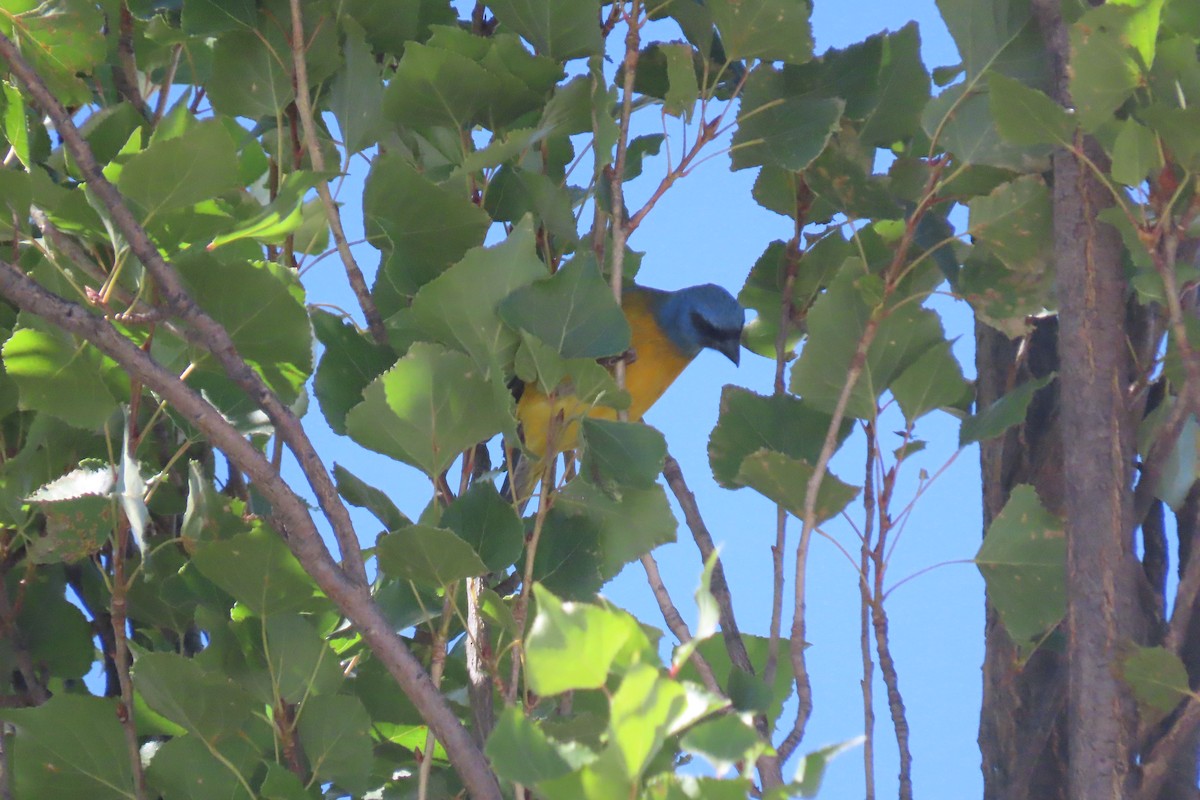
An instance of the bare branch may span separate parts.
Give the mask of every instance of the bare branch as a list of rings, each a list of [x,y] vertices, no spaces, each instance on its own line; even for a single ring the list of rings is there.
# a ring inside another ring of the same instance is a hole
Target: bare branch
[[[387,333],[362,272],[353,256],[341,221],[340,212],[330,192],[327,180],[321,180],[315,187],[324,208],[337,249],[343,263],[349,283],[363,312],[369,330],[378,344],[387,344]],[[300,0],[290,0],[292,28],[291,44],[295,76],[296,105],[303,128],[305,143],[314,171],[324,172],[326,167],[317,136],[313,110],[308,88],[304,27]]]
[[[734,615],[731,595],[720,558],[715,555],[715,544],[700,513],[694,494],[690,491],[677,461],[668,454],[665,459],[663,475],[684,512],[685,520],[692,534],[704,564],[712,557],[714,561],[710,584],[710,591],[717,603],[723,640],[733,666],[749,675],[755,675],[755,670],[751,662]],[[782,784],[781,765],[782,759],[774,755],[759,757],[757,764],[765,788]],[[771,731],[765,714],[755,714],[754,721],[756,729],[764,739],[770,739]]]
[[[121,713],[119,717],[125,737],[128,757],[133,771],[135,796],[139,800],[146,798],[145,775],[143,771],[135,717],[133,688],[130,673],[130,656],[127,638],[127,605],[126,592],[128,588],[125,570],[125,557],[129,542],[130,525],[127,518],[122,515],[119,520],[112,547],[113,580],[110,607],[110,618],[113,634],[113,659],[120,687]]]
[[[1164,736],[1156,743],[1142,762],[1141,779],[1138,796],[1144,800],[1154,800],[1160,796],[1160,792],[1171,773],[1171,766],[1181,749],[1193,741],[1192,737],[1200,726],[1200,700],[1195,696],[1189,697],[1180,713]]]
[[[732,596],[724,574],[722,560],[717,556],[711,579],[710,590],[717,602],[722,634],[733,665],[747,674],[754,674],[755,670],[750,660],[734,614]],[[694,494],[690,491],[677,460],[668,454],[664,464],[663,475],[684,512],[685,521],[699,549],[702,562],[706,563],[716,550],[714,542],[700,513]]]
[[[348,577],[326,548],[304,502],[279,475],[262,454],[196,392],[100,318],[88,313],[85,308],[47,291],[12,264],[0,260],[0,293],[20,308],[43,317],[67,331],[89,341],[188,418],[240,470],[248,475],[271,505],[278,526],[291,551],[324,592],[354,626],[413,703],[440,740],[472,797],[478,800],[500,800],[500,791],[483,755],[422,666],[373,601],[366,586]]]
[[[226,373],[270,418],[278,433],[293,452],[337,538],[345,569],[354,581],[366,587],[367,582],[361,549],[348,512],[319,456],[297,418],[268,387],[257,372],[240,357],[227,331],[200,308],[188,294],[179,276],[165,261],[116,188],[104,175],[92,152],[65,109],[7,36],[0,34],[0,56],[8,60],[11,69],[26,87],[33,100],[54,123],[56,130],[87,180],[88,187],[104,205],[116,226],[125,237],[131,249],[155,280],[164,306],[192,326]]]
[[[681,645],[692,641],[693,637],[688,627],[671,598],[658,570],[657,564],[652,555],[648,553],[641,556],[641,562],[646,573],[648,582],[654,594],[667,626],[675,635]],[[716,680],[711,668],[697,650],[693,650],[690,660],[697,670],[706,688],[717,694],[724,694]]]

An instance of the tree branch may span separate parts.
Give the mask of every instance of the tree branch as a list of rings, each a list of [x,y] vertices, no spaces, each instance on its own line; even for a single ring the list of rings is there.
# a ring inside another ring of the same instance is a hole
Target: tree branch
[[[387,333],[362,272],[353,256],[341,221],[340,212],[329,190],[328,181],[322,179],[315,187],[324,208],[337,249],[344,266],[349,284],[363,312],[369,330],[376,343],[383,345],[388,341]],[[296,106],[303,129],[305,143],[314,171],[324,172],[326,167],[317,136],[313,110],[308,87],[303,19],[300,0],[290,0],[292,27],[291,45],[295,75]]]
[[[295,416],[266,385],[259,374],[240,357],[227,331],[200,308],[188,294],[179,276],[166,262],[146,232],[129,209],[115,186],[107,180],[90,149],[65,109],[7,36],[0,33],[0,56],[8,60],[11,69],[24,85],[36,104],[52,120],[59,135],[87,180],[88,187],[101,201],[132,250],[155,280],[164,306],[192,326],[226,373],[270,418],[277,432],[293,452],[337,538],[345,570],[356,583],[366,586],[367,582],[361,549],[348,512],[318,454]]]
[[[1116,230],[1096,219],[1114,201],[1110,190],[1085,163],[1102,164],[1105,157],[1097,142],[1077,131],[1072,149],[1058,147],[1052,155],[1055,287],[1059,305],[1059,338],[1065,534],[1067,539],[1068,795],[1073,798],[1124,797],[1129,791],[1136,746],[1136,712],[1131,691],[1112,666],[1121,659],[1121,649],[1133,638],[1138,594],[1131,542],[1133,501],[1131,485],[1135,428],[1125,394],[1132,372],[1125,326],[1127,285],[1121,264],[1122,242]],[[1068,33],[1057,0],[1033,0],[1032,8],[1050,56],[1052,97],[1063,107],[1071,108],[1068,74]]]
[[[367,645],[382,662],[440,740],[472,797],[478,800],[500,800],[500,791],[484,756],[421,665],[373,601],[366,586],[347,576],[328,551],[303,501],[260,453],[206,400],[107,323],[80,306],[49,292],[8,262],[0,261],[0,293],[20,308],[40,316],[67,331],[89,341],[188,418],[233,463],[251,479],[269,502],[288,547],[322,590],[359,631]]]
[[[648,582],[654,594],[665,622],[680,643],[685,644],[692,641],[693,637],[688,627],[671,598],[658,570],[657,564],[650,553],[641,556],[640,560],[646,573]],[[705,686],[713,693],[723,695],[723,691],[716,680],[711,668],[697,650],[693,650],[689,659],[697,670]]]

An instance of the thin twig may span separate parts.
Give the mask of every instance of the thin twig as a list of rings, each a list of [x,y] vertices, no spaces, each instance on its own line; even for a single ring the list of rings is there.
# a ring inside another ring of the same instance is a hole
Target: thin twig
[[[523,642],[526,626],[529,598],[532,589],[533,571],[537,549],[551,503],[551,498],[555,481],[553,464],[551,460],[545,467],[540,478],[542,485],[533,529],[526,544],[526,554],[521,589],[513,609],[516,630],[520,632],[521,640],[516,643],[512,659],[512,674],[506,694],[507,703],[511,704],[515,702],[519,691],[521,663],[523,659]]]
[[[453,599],[457,591],[457,582],[445,587],[440,627],[435,632],[432,645],[430,676],[435,689],[440,688],[446,660],[446,649],[450,625],[453,618]],[[436,742],[433,730],[429,729],[426,736],[425,749],[418,771],[418,800],[426,800],[428,795],[428,783],[433,761],[433,754]]]
[[[710,583],[710,592],[716,601],[723,640],[732,665],[748,675],[755,675],[756,671],[750,660],[734,614],[731,595],[721,560],[716,554],[715,544],[700,512],[694,495],[689,489],[678,462],[668,453],[662,473],[684,513],[685,520],[699,550],[703,564],[713,558],[713,568]],[[781,759],[775,755],[764,755],[758,759],[757,764],[765,789],[782,784]],[[765,740],[770,740],[771,728],[764,713],[754,715],[755,728]]]
[[[86,339],[187,417],[224,455],[253,481],[257,490],[268,500],[288,547],[322,590],[359,631],[363,639],[388,670],[441,741],[471,796],[477,800],[500,800],[501,794],[484,756],[426,672],[373,601],[366,585],[353,580],[335,561],[322,540],[305,503],[267,462],[264,456],[227,421],[222,414],[195,391],[104,321],[80,306],[51,293],[11,263],[0,261],[0,293],[20,308],[41,316],[68,332]]]
[[[279,434],[289,445],[333,530],[341,551],[344,569],[353,580],[365,587],[367,582],[361,548],[348,513],[324,464],[295,415],[265,383],[260,375],[240,357],[227,330],[202,310],[188,294],[180,276],[170,267],[128,207],[114,185],[107,180],[93,154],[66,110],[8,37],[0,33],[0,56],[8,60],[11,70],[21,81],[34,101],[54,124],[57,132],[87,180],[88,187],[103,204],[132,251],[155,279],[163,305],[192,326],[229,377],[268,415]]]
[[[811,685],[808,677],[805,653],[806,569],[809,546],[816,523],[816,507],[819,490],[827,473],[829,462],[837,448],[838,436],[853,390],[865,367],[868,351],[877,334],[882,318],[881,311],[872,314],[865,326],[847,370],[846,377],[835,405],[820,453],[806,488],[802,529],[796,552],[795,583],[795,601],[791,637],[791,653],[798,703],[793,727],[778,748],[781,759],[785,761],[794,753],[802,738],[812,708]],[[934,200],[930,190],[940,174],[940,162],[936,162],[931,170],[923,198],[907,221],[893,258],[885,273],[883,295],[878,308],[884,309],[896,287],[895,277],[902,269],[919,221]]]
[[[755,670],[750,660],[734,613],[732,596],[725,576],[722,562],[718,555],[715,562],[710,583],[710,590],[717,603],[722,634],[733,665],[747,674],[754,675]],[[703,563],[707,563],[717,548],[699,510],[694,494],[690,491],[677,460],[668,454],[664,462],[663,475],[672,491],[684,514],[685,521],[694,538]]]
[[[864,756],[865,800],[875,800],[874,752],[874,736],[873,681],[874,663],[871,653],[871,610],[877,598],[873,597],[869,577],[872,563],[872,546],[876,509],[875,486],[875,466],[878,450],[874,423],[866,423],[867,451],[863,494],[865,522],[861,540],[859,585],[860,591],[860,645],[862,665],[862,684],[864,727]]]
[[[130,673],[130,661],[126,630],[127,622],[127,607],[126,594],[128,587],[125,572],[125,554],[129,544],[130,522],[122,514],[117,525],[115,540],[112,545],[112,557],[113,579],[110,607],[110,618],[112,626],[114,651],[113,658],[121,692],[121,711],[118,715],[125,737],[129,759],[133,771],[136,800],[143,800],[146,796],[145,776],[143,771],[135,719],[133,688]]]
[[[164,116],[171,88],[180,62],[183,49],[183,44],[176,44],[173,49],[172,60],[159,90],[159,95],[156,101],[156,105],[151,122],[152,126],[156,126]]]
[[[612,212],[612,243],[610,283],[617,303],[621,303],[623,284],[623,269],[626,244],[630,229],[627,224],[623,188],[623,181],[626,165],[630,122],[633,104],[634,86],[639,55],[640,31],[639,24],[640,0],[631,0],[630,9],[626,18],[627,32],[625,40],[624,79],[615,163],[609,175],[610,181]],[[619,359],[614,367],[614,377],[620,390],[625,390],[626,365],[624,359]],[[620,411],[617,418],[627,420],[627,412]],[[623,6],[624,0],[617,0],[614,5]]]
[[[339,209],[334,201],[327,182],[324,178],[315,187],[323,206],[350,285],[363,312],[369,330],[377,344],[386,344],[388,340],[386,329],[362,273],[351,251],[342,224]],[[295,104],[302,124],[305,144],[314,170],[323,173],[326,167],[318,139],[311,100],[308,87],[303,19],[300,0],[290,0],[292,28],[291,44],[295,76]]]

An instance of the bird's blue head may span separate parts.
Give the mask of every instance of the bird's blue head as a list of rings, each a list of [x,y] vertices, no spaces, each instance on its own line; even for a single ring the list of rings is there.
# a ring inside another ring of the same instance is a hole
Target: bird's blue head
[[[713,283],[685,288],[668,294],[659,307],[656,314],[659,324],[676,346],[688,357],[693,357],[706,347],[722,353],[735,363],[739,364],[741,335],[744,322],[744,309],[728,291]]]

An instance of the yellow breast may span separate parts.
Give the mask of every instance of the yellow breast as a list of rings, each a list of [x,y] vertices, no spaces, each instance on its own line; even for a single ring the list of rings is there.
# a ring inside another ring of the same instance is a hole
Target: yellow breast
[[[634,289],[624,292],[622,306],[631,327],[631,347],[635,359],[626,366],[626,389],[632,397],[627,419],[638,421],[675,380],[691,360],[682,354],[659,327],[649,307],[649,294]],[[577,447],[578,421],[585,415],[603,419],[617,419],[617,412],[611,408],[586,405],[571,395],[549,398],[534,385],[526,385],[518,404],[518,417],[522,424],[526,448],[537,454],[547,454],[547,444],[554,453]]]

